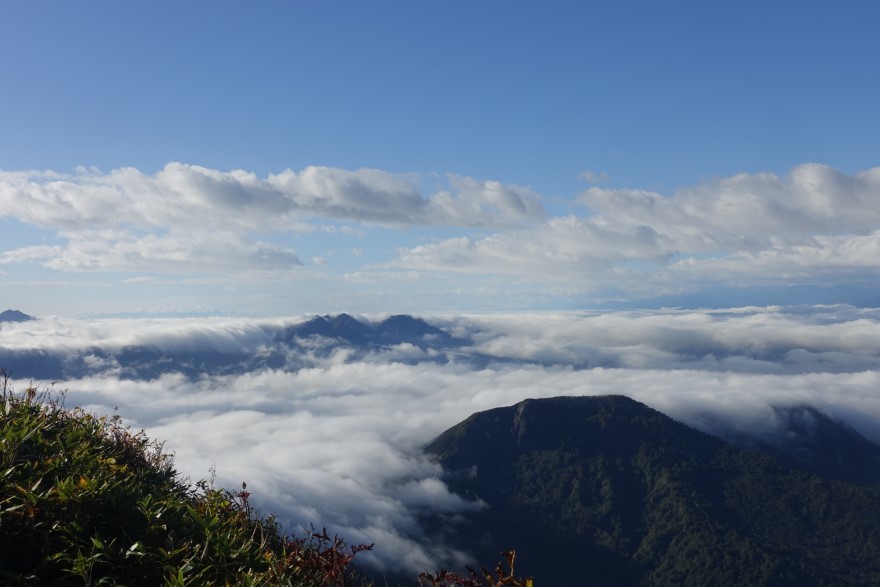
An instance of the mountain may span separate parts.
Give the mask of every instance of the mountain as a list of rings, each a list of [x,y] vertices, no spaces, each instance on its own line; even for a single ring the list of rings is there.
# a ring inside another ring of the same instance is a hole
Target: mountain
[[[383,340],[397,344],[402,343],[420,344],[427,341],[447,343],[452,341],[452,337],[444,331],[431,325],[424,320],[407,315],[394,315],[377,324],[375,328],[379,340]]]
[[[293,337],[304,338],[317,335],[328,338],[336,338],[345,340],[355,344],[362,344],[372,332],[372,328],[347,314],[343,313],[334,317],[326,316],[316,316],[309,321],[292,327],[289,332]]]
[[[426,352],[406,354],[407,348],[395,360],[416,362],[423,361],[445,362],[447,358],[443,351],[470,342],[454,338],[444,331],[420,319],[405,315],[392,316],[376,323],[361,321],[345,313],[334,316],[316,316],[310,320],[287,327],[262,326],[258,346],[248,337],[239,344],[202,344],[165,346],[150,344],[109,347],[93,346],[79,349],[0,347],[0,367],[5,368],[19,378],[42,380],[62,380],[93,376],[112,369],[115,376],[126,379],[154,379],[166,373],[177,373],[195,379],[206,375],[234,375],[267,368],[294,371],[311,366],[312,361],[329,356],[340,347],[350,349],[352,357],[389,350],[398,345],[410,344]],[[25,316],[6,311],[1,316]]]
[[[861,484],[880,485],[880,446],[870,441],[849,425],[809,405],[797,405],[773,408],[780,427],[771,434],[758,432],[721,435],[724,439],[739,447],[755,450],[774,456],[789,466],[799,468],[827,478]]]
[[[34,317],[26,314],[17,310],[10,309],[0,312],[0,322],[23,322],[30,321],[35,319]]]
[[[378,323],[363,322],[343,313],[332,317],[328,315],[315,317],[308,321],[289,328],[287,334],[288,340],[306,339],[313,336],[335,339],[358,347],[385,346],[407,343],[422,347],[431,346],[443,346],[453,341],[452,337],[444,331],[427,323],[424,320],[407,315],[397,315],[389,317]]]
[[[636,401],[620,396],[529,399],[516,405],[478,413],[437,437],[425,449],[444,466],[451,490],[486,503],[486,507],[462,520],[427,515],[425,522],[437,538],[470,550],[478,560],[495,560],[501,550],[517,549],[517,575],[533,575],[539,585],[863,585],[880,583],[880,493],[878,489],[836,481],[790,467],[768,454],[741,449],[684,425]]]

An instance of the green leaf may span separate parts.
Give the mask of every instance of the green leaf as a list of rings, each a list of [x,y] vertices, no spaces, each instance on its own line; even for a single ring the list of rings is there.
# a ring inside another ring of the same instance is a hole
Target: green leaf
[[[203,517],[191,506],[187,505],[186,507],[189,514],[200,526],[205,527],[206,523]]]

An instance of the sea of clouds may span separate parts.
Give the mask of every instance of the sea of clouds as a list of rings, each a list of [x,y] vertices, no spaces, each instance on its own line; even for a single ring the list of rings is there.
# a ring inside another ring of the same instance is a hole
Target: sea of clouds
[[[377,543],[361,560],[381,568],[417,570],[461,562],[462,555],[447,545],[424,542],[418,516],[425,511],[463,512],[479,506],[447,491],[439,466],[421,454],[420,448],[440,433],[475,412],[534,398],[568,395],[624,394],[705,431],[725,434],[747,431],[771,436],[780,425],[772,406],[809,404],[847,422],[874,441],[880,440],[880,310],[840,306],[813,307],[506,314],[424,316],[456,338],[454,344],[422,347],[410,344],[358,349],[329,339],[313,339],[294,349],[276,334],[304,319],[118,319],[80,320],[49,318],[19,324],[5,323],[0,330],[0,349],[6,359],[35,352],[92,361],[90,374],[54,384],[67,389],[67,401],[102,415],[117,410],[133,428],[143,428],[174,454],[178,470],[196,480],[216,471],[216,484],[236,489],[245,480],[259,509],[276,513],[290,532],[315,523],[343,536],[350,542]],[[115,352],[139,347],[155,349],[173,356],[198,350],[224,356],[290,354],[284,362],[271,367],[252,361],[247,371],[184,373],[171,368],[147,379],[131,378],[113,358]],[[19,389],[31,381],[13,381]]]

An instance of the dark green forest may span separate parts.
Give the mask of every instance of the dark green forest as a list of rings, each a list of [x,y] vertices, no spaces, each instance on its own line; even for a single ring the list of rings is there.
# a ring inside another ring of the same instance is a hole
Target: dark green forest
[[[830,480],[804,470],[789,467],[771,456],[739,448],[679,423],[646,406],[621,396],[531,400],[475,415],[440,436],[427,447],[449,471],[448,481],[454,490],[487,503],[487,507],[461,524],[446,524],[446,538],[485,557],[512,543],[522,554],[520,570],[550,585],[880,585],[880,495],[875,487]]]

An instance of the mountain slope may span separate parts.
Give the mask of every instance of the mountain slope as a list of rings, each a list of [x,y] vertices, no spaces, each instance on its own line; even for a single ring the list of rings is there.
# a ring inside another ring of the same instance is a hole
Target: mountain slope
[[[762,452],[776,457],[787,465],[814,473],[826,478],[868,485],[880,485],[880,446],[870,441],[845,422],[834,418],[809,405],[797,405],[773,408],[780,428],[770,434],[744,433],[722,435],[724,439],[737,446]],[[724,430],[723,424],[718,430]]]
[[[547,585],[679,585],[683,584],[814,585],[872,584],[880,581],[880,499],[876,490],[837,482],[789,468],[770,456],[735,448],[721,440],[685,426],[644,405],[621,396],[539,399],[476,414],[439,436],[426,449],[449,470],[449,485],[456,491],[484,500],[488,506],[463,524],[446,523],[446,538],[487,560],[505,547],[519,550],[518,569]]]

